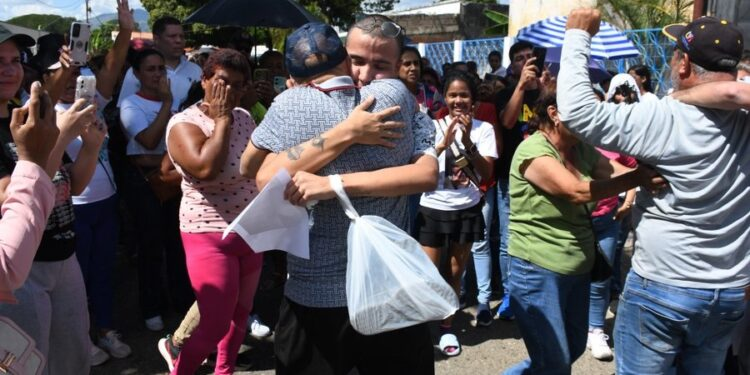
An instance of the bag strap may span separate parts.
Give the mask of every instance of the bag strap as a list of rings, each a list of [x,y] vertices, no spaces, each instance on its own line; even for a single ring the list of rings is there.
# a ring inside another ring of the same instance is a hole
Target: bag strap
[[[344,189],[342,180],[339,174],[329,175],[329,181],[332,188],[336,194],[347,216],[353,221],[360,217],[348,197]]]

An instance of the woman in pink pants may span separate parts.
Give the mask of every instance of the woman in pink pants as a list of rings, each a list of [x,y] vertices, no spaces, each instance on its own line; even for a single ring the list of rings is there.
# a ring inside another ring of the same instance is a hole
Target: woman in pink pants
[[[239,172],[239,160],[255,126],[249,112],[237,107],[249,80],[249,67],[246,58],[234,50],[222,49],[212,54],[204,65],[201,83],[205,92],[204,100],[171,117],[167,129],[167,148],[176,168],[183,177],[182,187],[183,195],[180,210],[180,226],[189,276],[195,293],[201,318],[198,326],[183,346],[172,374],[193,374],[213,349],[218,348],[215,374],[231,374],[246,331],[246,320],[251,309],[261,270],[262,256],[256,253],[234,232],[222,241],[222,234],[226,227],[257,194],[256,183],[242,178]]]

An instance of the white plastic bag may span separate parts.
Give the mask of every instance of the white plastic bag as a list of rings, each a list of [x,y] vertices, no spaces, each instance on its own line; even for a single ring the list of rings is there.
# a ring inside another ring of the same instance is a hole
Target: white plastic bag
[[[424,252],[418,242],[402,230],[381,217],[368,215],[359,216],[344,191],[339,175],[331,175],[330,182],[351,222],[348,233],[348,255],[346,279],[346,289],[349,318],[354,329],[362,334],[371,335],[410,326],[429,321],[441,320],[455,313],[459,306],[457,296],[453,290],[443,279],[436,268]]]

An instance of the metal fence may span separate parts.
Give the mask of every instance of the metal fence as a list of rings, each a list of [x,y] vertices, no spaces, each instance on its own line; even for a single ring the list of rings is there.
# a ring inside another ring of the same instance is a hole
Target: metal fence
[[[626,36],[632,41],[641,54],[638,58],[611,60],[605,62],[608,69],[620,72],[626,72],[628,67],[639,64],[647,65],[652,73],[652,83],[654,91],[660,96],[665,94],[671,86],[669,62],[672,54],[672,43],[661,33],[661,29],[642,29],[625,31]],[[473,61],[477,62],[480,77],[491,70],[487,62],[487,55],[494,50],[503,51],[504,42],[505,38],[500,37],[487,39],[459,40],[449,42],[429,43],[422,43],[417,46],[424,57],[430,60],[431,65],[440,72],[443,64],[458,61]]]

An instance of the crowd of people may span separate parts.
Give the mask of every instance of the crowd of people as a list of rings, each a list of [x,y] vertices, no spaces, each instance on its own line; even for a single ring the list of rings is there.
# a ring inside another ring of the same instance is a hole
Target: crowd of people
[[[457,62],[434,69],[416,48],[405,45],[405,29],[384,15],[366,15],[352,24],[344,43],[331,26],[308,22],[287,36],[284,51],[267,51],[257,61],[247,52],[248,36],[240,32],[219,49],[201,48],[188,60],[183,26],[179,20],[165,16],[153,22],[154,43],[130,42],[135,25],[127,0],[117,0],[119,32],[112,48],[82,66],[73,59],[62,35],[50,34],[37,39],[0,28],[0,313],[30,336],[44,357],[43,374],[84,374],[109,359],[130,357],[132,350],[114,318],[116,254],[121,241],[132,245],[137,262],[138,304],[145,329],[162,333],[166,328],[162,315],[170,308],[184,319],[175,330],[155,343],[172,374],[194,374],[210,354],[216,351],[215,374],[232,374],[245,335],[268,336],[272,330],[253,312],[263,266],[272,270],[270,284],[285,286],[273,333],[275,370],[281,374],[434,374],[435,348],[446,358],[462,354],[461,333],[452,328],[453,316],[373,335],[357,333],[348,319],[346,282],[348,217],[341,208],[329,176],[336,176],[359,214],[380,216],[412,235],[461,301],[469,300],[466,269],[473,264],[477,291],[475,325],[479,330],[499,319],[515,321],[530,358],[502,371],[506,374],[571,373],[572,364],[588,349],[596,360],[615,360],[617,374],[721,374],[732,356],[735,374],[750,374],[750,325],[746,316],[750,294],[750,179],[750,84],[750,58],[743,56],[743,35],[729,22],[708,17],[663,29],[675,45],[670,64],[673,93],[661,98],[653,93],[649,68],[637,65],[593,83],[588,68],[591,40],[601,24],[598,11],[583,8],[569,14],[558,76],[536,61],[531,43],[518,40],[509,50],[510,65],[503,68],[498,50],[487,56],[492,71],[480,78],[476,62]],[[283,198],[309,210],[309,260],[279,251],[256,252],[235,232],[223,237],[226,228],[282,168],[292,176]],[[632,268],[621,274],[624,243],[634,233]],[[604,319],[612,301],[617,301],[612,347]],[[87,98],[77,98],[85,77],[95,78],[95,91]],[[120,238],[126,225],[135,229],[134,239]],[[490,304],[494,292],[501,296],[498,307]],[[439,337],[432,337],[430,325],[438,326]]]

